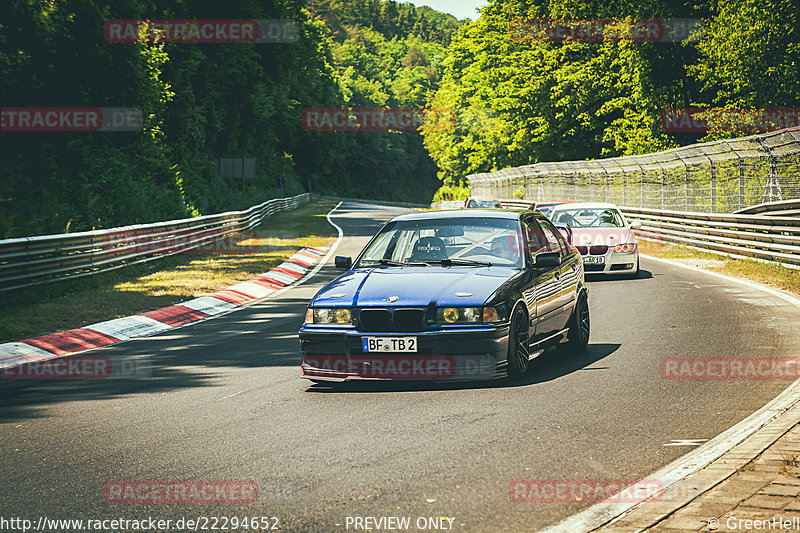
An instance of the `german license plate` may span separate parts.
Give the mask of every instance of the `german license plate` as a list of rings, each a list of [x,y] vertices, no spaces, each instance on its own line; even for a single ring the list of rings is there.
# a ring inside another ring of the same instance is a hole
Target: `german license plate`
[[[376,352],[413,353],[417,352],[417,337],[362,337],[362,347],[364,353]]]
[[[587,256],[583,258],[584,265],[585,264],[604,264],[604,256]]]

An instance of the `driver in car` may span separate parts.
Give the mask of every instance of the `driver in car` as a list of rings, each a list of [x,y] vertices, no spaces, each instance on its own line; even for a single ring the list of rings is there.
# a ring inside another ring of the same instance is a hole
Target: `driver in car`
[[[493,256],[510,261],[516,261],[516,255],[512,248],[511,244],[513,239],[512,235],[502,237],[498,237],[493,240],[490,246],[490,251]]]

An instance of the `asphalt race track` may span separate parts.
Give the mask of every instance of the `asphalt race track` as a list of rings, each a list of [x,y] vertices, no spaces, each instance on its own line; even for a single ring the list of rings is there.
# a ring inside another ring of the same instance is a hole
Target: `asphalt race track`
[[[346,531],[347,517],[410,517],[413,532],[418,517],[454,518],[443,527],[468,532],[529,531],[551,525],[587,507],[588,503],[516,503],[509,500],[509,484],[514,480],[628,480],[646,477],[693,448],[663,445],[683,439],[710,439],[751,414],[782,391],[790,381],[695,381],[662,379],[658,362],[665,356],[796,356],[800,310],[773,296],[700,273],[643,259],[641,280],[589,279],[592,333],[588,352],[580,359],[566,360],[548,352],[534,362],[527,378],[520,382],[459,385],[395,383],[320,387],[299,378],[299,344],[296,336],[309,298],[338,272],[329,264],[307,282],[259,304],[210,321],[93,352],[114,357],[139,358],[152,364],[152,377],[133,380],[31,381],[0,380],[0,515],[8,517],[77,519],[278,516],[281,531]],[[252,480],[259,486],[258,502],[247,505],[111,505],[103,497],[104,484],[112,480]],[[384,221],[407,210],[345,203],[331,216],[346,234],[336,254],[354,256]]]

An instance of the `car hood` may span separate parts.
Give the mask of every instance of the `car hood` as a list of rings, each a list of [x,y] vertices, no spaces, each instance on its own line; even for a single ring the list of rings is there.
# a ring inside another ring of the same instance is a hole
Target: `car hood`
[[[614,246],[619,244],[637,242],[630,228],[573,228],[573,245],[578,246],[603,245]]]
[[[423,266],[406,267],[364,268],[349,271],[330,283],[319,291],[312,302],[312,306],[428,306],[431,302],[440,305],[483,305],[494,292],[510,279],[522,273],[522,269],[505,267]],[[394,296],[398,297],[396,301],[390,303],[387,299]]]

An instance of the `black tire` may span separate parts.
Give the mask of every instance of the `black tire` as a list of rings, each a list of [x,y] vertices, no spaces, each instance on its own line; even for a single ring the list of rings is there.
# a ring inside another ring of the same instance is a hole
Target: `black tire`
[[[514,379],[522,376],[527,373],[529,366],[529,356],[530,352],[528,344],[529,340],[529,335],[528,318],[525,312],[521,307],[517,307],[512,316],[509,332],[509,343],[507,357],[508,378]]]
[[[586,351],[590,333],[590,319],[587,299],[585,293],[581,293],[578,298],[575,308],[569,322],[569,328],[567,336],[567,342],[560,345],[559,348],[564,352],[570,355],[577,355]]]

